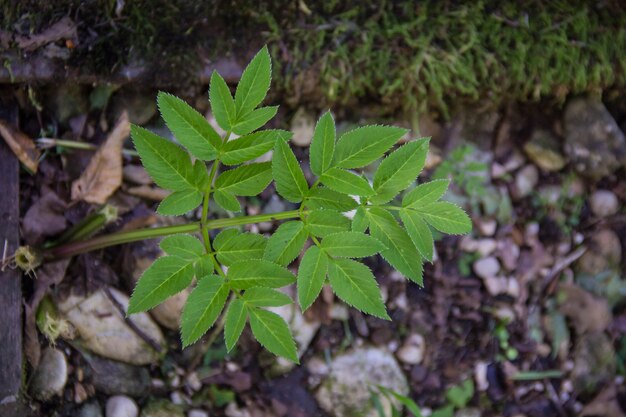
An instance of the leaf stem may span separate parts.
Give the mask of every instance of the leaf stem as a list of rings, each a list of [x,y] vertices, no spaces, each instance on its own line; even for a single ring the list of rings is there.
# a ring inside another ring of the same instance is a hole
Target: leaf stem
[[[73,242],[44,250],[42,254],[46,260],[50,260],[69,257],[87,252],[121,244],[156,238],[174,234],[191,233],[197,233],[201,231],[201,225],[199,221],[180,225],[151,228],[119,232],[82,241]],[[211,230],[264,222],[299,218],[301,214],[298,210],[292,210],[278,213],[264,214],[221,219],[209,220],[206,223],[206,230]]]

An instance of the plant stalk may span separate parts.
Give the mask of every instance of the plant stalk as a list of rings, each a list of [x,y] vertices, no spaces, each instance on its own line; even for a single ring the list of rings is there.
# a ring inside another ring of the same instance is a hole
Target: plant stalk
[[[193,222],[186,224],[119,232],[82,241],[71,242],[66,244],[44,250],[42,254],[45,260],[51,260],[70,257],[87,252],[121,244],[156,238],[174,234],[189,233],[196,233],[201,231],[201,222]],[[209,220],[205,223],[207,230],[221,229],[229,227],[272,221],[292,219],[300,217],[301,213],[297,210],[283,212],[221,219]]]

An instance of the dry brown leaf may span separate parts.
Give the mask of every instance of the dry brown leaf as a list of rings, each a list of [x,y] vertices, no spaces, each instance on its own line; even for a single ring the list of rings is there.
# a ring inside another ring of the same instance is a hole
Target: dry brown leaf
[[[106,141],[91,159],[87,167],[78,180],[74,181],[72,185],[72,200],[83,200],[90,203],[97,204],[104,204],[109,197],[118,189],[122,182],[122,149],[123,143],[130,133],[130,125],[127,112],[125,110],[118,120],[114,128],[109,134]]]
[[[38,168],[39,160],[41,154],[32,139],[3,120],[0,120],[0,134],[20,161],[27,169],[33,173],[36,173]]]
[[[128,194],[142,198],[154,201],[161,201],[172,193],[170,191],[161,189],[156,187],[152,187],[147,185],[140,185],[142,186],[130,187],[126,190]]]
[[[22,236],[28,244],[35,245],[42,243],[46,237],[50,237],[58,234],[64,231],[67,226],[67,221],[64,214],[67,209],[67,204],[56,193],[46,186],[42,186],[40,198],[28,209],[22,221]]]
[[[68,17],[64,17],[40,33],[28,36],[16,36],[15,40],[19,48],[29,51],[33,51],[44,45],[61,40],[71,40],[75,43],[77,39],[77,29],[75,23]]]

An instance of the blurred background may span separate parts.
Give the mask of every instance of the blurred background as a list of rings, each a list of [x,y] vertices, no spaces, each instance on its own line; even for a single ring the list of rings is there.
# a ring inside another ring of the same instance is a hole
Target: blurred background
[[[429,135],[432,147],[422,179],[451,178],[454,184],[445,198],[465,207],[475,227],[469,236],[436,237],[436,258],[425,266],[425,288],[408,283],[380,259],[367,260],[381,285],[393,322],[386,322],[348,308],[328,292],[305,314],[289,309],[279,311],[294,331],[302,362],[298,367],[268,355],[245,333],[235,353],[226,354],[221,336],[181,350],[177,329],[186,291],[131,325],[119,314],[140,274],[160,253],[156,242],[145,242],[98,251],[38,270],[35,278],[6,279],[0,310],[10,328],[0,353],[2,390],[0,414],[47,416],[239,417],[544,416],[626,416],[626,206],[626,7],[621,1],[323,1],[60,0],[47,2],[1,0],[0,9],[0,134],[8,146],[0,153],[1,181],[7,214],[2,238],[37,245],[55,238],[101,206],[72,199],[71,187],[125,110],[131,121],[171,138],[155,107],[158,90],[180,95],[213,123],[207,93],[210,74],[216,69],[233,88],[249,59],[266,44],[274,65],[268,103],[281,106],[270,126],[294,131],[293,148],[308,176],[308,149],[316,120],[331,108],[340,132],[368,123],[394,124],[412,129],[405,141]],[[165,196],[145,173],[127,140],[124,151],[123,179],[103,201],[117,207],[119,218],[105,230],[172,224],[172,220],[154,215],[154,207]],[[244,202],[246,214],[269,213],[293,209],[270,188]],[[269,234],[278,224],[252,226],[251,231]],[[215,206],[215,217],[228,216]]]

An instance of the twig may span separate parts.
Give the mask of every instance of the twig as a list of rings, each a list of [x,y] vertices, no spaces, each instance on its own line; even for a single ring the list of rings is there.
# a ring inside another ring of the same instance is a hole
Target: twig
[[[544,291],[541,292],[545,295],[552,294],[555,281],[555,279],[558,275],[561,272],[582,256],[587,250],[586,246],[581,246],[573,252],[564,258],[560,259],[552,268],[544,279],[543,287]]]
[[[36,138],[37,147],[43,149],[47,149],[55,147],[63,147],[71,149],[75,149],[93,151],[97,151],[99,147],[90,143],[77,141],[67,140],[52,138]],[[122,154],[128,156],[135,157],[139,155],[135,150],[127,149],[122,149]]]
[[[111,293],[109,287],[104,288],[105,293],[109,299],[118,310],[122,316],[127,325],[141,338],[152,348],[157,352],[160,353],[162,352],[162,347],[153,339],[144,332],[127,316],[123,306],[118,301]]]

